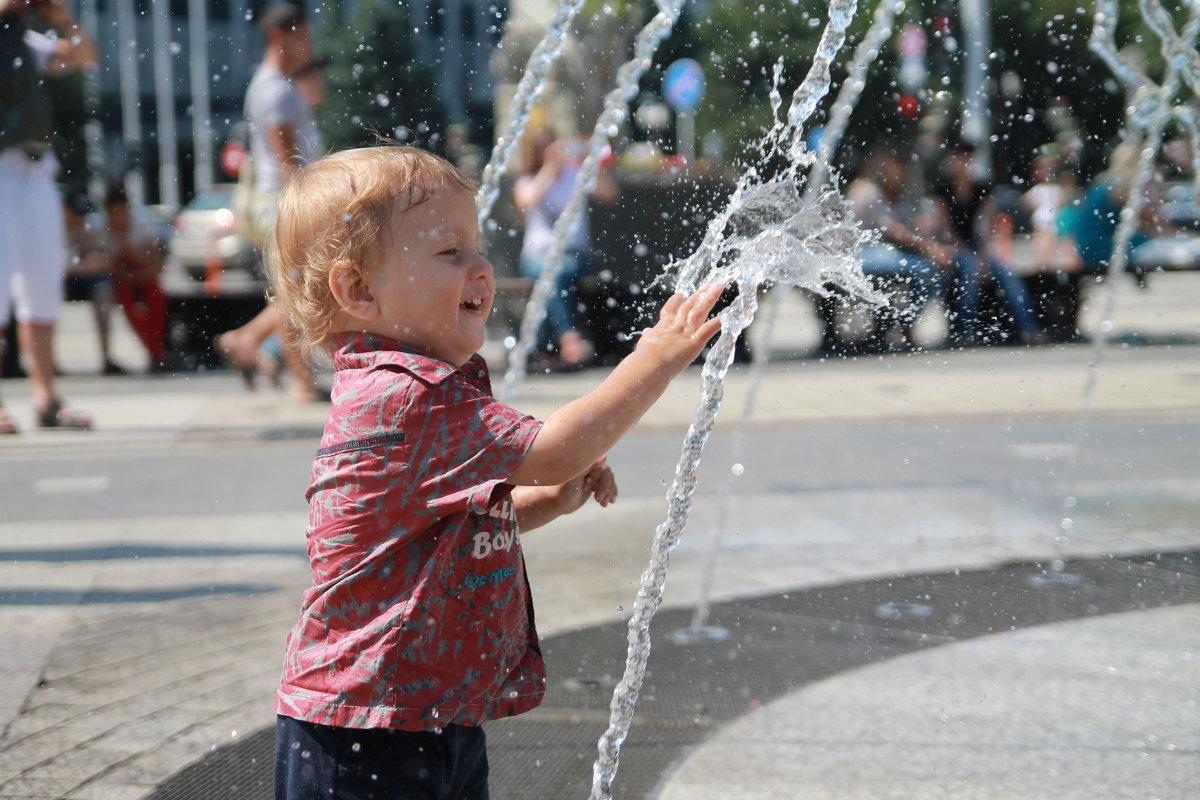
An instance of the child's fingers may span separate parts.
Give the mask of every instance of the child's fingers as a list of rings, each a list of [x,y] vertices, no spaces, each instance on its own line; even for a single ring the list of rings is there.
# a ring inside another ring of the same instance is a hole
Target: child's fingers
[[[686,296],[681,293],[675,293],[665,302],[660,311],[660,320],[665,321],[674,320],[684,323],[687,327],[695,328],[705,320],[715,306],[724,288],[721,284],[706,284],[692,295]]]
[[[697,337],[706,342],[721,331],[722,323],[720,317],[715,317],[708,320],[697,329]]]
[[[676,315],[687,300],[683,294],[678,292],[671,295],[661,308],[660,313],[660,319],[668,319]]]
[[[692,327],[700,327],[708,318],[719,299],[724,289],[723,285],[714,283],[706,285],[686,300],[684,311],[688,321]]]
[[[614,472],[606,466],[596,472],[593,495],[601,506],[607,506],[616,500],[618,491]]]

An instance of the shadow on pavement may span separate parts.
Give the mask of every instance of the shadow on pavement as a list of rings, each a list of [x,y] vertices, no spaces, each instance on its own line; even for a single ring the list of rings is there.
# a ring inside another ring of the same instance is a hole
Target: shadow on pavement
[[[1014,563],[991,569],[873,580],[745,598],[715,605],[708,624],[729,631],[725,640],[681,645],[669,635],[689,625],[690,609],[665,610],[656,617],[654,650],[630,736],[623,746],[614,796],[649,798],[676,762],[720,726],[791,691],[846,670],[931,647],[995,633],[1097,615],[1200,602],[1200,550],[1123,558],[1068,560],[1064,571],[1075,577],[1063,581],[1039,563]],[[551,676],[546,700],[535,712],[488,725],[492,797],[496,800],[550,800],[588,796],[597,740],[607,724],[612,688],[622,674],[626,647],[626,627],[619,623],[546,638],[542,643]],[[265,728],[211,754],[168,780],[144,800],[271,799],[274,728]]]

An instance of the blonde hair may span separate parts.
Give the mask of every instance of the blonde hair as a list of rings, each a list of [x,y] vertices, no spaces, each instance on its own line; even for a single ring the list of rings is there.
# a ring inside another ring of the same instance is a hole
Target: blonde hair
[[[417,205],[442,188],[450,187],[474,193],[477,185],[441,157],[414,146],[384,145],[342,151],[322,158],[297,171],[280,194],[277,219],[265,252],[271,287],[271,299],[300,338],[301,344],[313,352],[326,351],[331,343],[333,323],[339,307],[330,287],[330,277],[335,269],[352,269],[362,275],[366,261],[379,255],[398,201],[404,211]]]

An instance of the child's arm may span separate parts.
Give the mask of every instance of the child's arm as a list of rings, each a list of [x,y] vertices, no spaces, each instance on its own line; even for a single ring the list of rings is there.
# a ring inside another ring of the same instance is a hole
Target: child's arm
[[[565,483],[581,475],[616,443],[658,399],[675,376],[696,359],[708,342],[720,329],[720,319],[708,318],[723,289],[720,284],[707,285],[691,297],[675,294],[663,305],[658,323],[644,332],[633,353],[624,359],[598,387],[550,415],[527,452],[521,465],[507,481],[518,486],[554,486]]]
[[[597,462],[583,475],[556,486],[518,486],[513,490],[512,495],[519,530],[523,533],[545,525],[560,516],[574,512],[586,502],[589,496],[594,498],[603,508],[616,501],[617,495],[617,485],[611,468],[602,459]]]

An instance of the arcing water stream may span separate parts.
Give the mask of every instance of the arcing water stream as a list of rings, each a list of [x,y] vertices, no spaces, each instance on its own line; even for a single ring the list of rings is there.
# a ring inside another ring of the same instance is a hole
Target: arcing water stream
[[[830,65],[843,44],[856,7],[856,0],[832,0],[828,20],[808,74],[794,94],[785,120],[778,117],[780,101],[777,89],[771,95],[777,123],[763,136],[759,148],[763,163],[773,156],[786,155],[788,164],[779,176],[765,177],[757,165],[751,165],[741,177],[726,209],[710,223],[703,241],[694,254],[677,265],[677,290],[688,295],[707,282],[738,286],[738,297],[722,315],[722,332],[705,359],[700,403],[684,442],[668,497],[667,519],[655,531],[650,561],[643,574],[628,626],[628,646],[625,670],[610,703],[610,725],[598,742],[598,757],[593,769],[592,800],[610,799],[621,747],[628,733],[650,654],[650,624],[662,600],[671,551],[678,542],[690,512],[700,459],[722,400],[724,378],[732,362],[736,340],[755,316],[759,286],[769,282],[822,290],[829,282],[870,301],[882,301],[861,272],[856,253],[869,235],[860,229],[835,191],[822,191],[814,197],[802,196],[801,170],[812,165],[813,157],[804,144],[804,125],[830,88]]]

